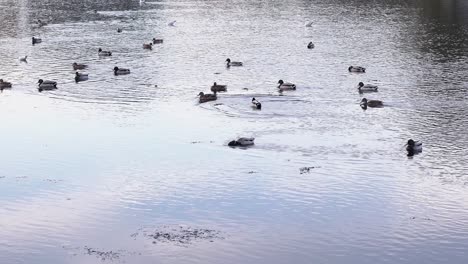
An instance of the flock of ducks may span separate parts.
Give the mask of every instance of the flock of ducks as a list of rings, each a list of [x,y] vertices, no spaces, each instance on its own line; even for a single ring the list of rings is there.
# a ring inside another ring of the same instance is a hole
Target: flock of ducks
[[[227,85],[221,85],[214,82],[210,89],[212,93],[206,94],[202,92],[198,93],[199,99],[199,103],[203,103],[217,100],[217,92],[227,92]],[[88,74],[77,71],[87,69],[87,65],[75,62],[71,65],[75,71],[75,82],[79,82],[88,80]],[[409,139],[405,146],[409,157],[422,151],[422,143]],[[38,79],[38,88],[39,92],[57,89],[57,82],[48,80]],[[359,105],[364,109],[378,107],[383,107],[383,102],[379,100],[370,100],[363,98]],[[239,138],[228,143],[230,147],[241,146],[249,146],[254,144],[254,138]],[[359,93],[378,92],[378,86],[370,84],[365,84],[360,81],[357,87]],[[291,90],[296,90],[296,85],[292,83],[284,81],[280,79],[277,87],[280,92]],[[157,38],[153,38],[151,42],[143,44],[143,49],[152,50],[153,45],[163,43],[163,39]],[[113,70],[115,75],[123,75],[130,74],[130,69],[122,68],[115,66]],[[227,67],[239,67],[243,66],[243,62],[237,61],[233,61],[228,57],[225,62]],[[366,73],[366,68],[359,66],[349,66],[348,71],[354,73]],[[256,98],[252,98],[252,109],[262,110],[262,104]],[[12,88],[12,84],[0,78],[0,90]],[[103,50],[99,47],[97,56],[104,57],[112,56],[112,52]],[[42,38],[31,37],[33,46],[42,42]],[[38,19],[37,26],[40,28],[48,24]],[[307,49],[312,49],[316,47],[313,42],[308,42]],[[27,56],[20,58],[20,62],[27,62]],[[175,26],[175,20],[167,24],[170,26]],[[309,27],[313,26],[311,21],[304,26]],[[123,28],[118,28],[117,31],[119,33],[123,32]]]

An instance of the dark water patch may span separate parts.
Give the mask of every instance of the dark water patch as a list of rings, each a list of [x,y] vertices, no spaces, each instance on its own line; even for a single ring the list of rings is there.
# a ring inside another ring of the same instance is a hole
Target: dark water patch
[[[71,256],[81,256],[85,255],[92,256],[98,258],[102,262],[107,262],[126,263],[125,258],[129,256],[140,255],[142,253],[133,252],[125,250],[105,250],[86,246],[82,247],[78,247],[62,246],[62,248],[70,252]]]
[[[224,239],[221,232],[216,230],[211,229],[199,228],[195,228],[187,226],[164,226],[160,227],[156,227],[152,228],[148,227],[141,228],[135,233],[130,236],[134,238],[140,237],[144,237],[152,241],[153,244],[164,243],[171,243],[177,245],[184,246],[203,241],[214,242],[215,240]]]

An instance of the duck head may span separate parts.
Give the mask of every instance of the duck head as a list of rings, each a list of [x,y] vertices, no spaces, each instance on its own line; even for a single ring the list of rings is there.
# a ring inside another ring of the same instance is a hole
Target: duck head
[[[228,63],[232,62],[231,61],[230,58],[227,58],[226,61]]]
[[[217,86],[217,84],[218,83],[214,82],[213,86]]]
[[[116,65],[113,70],[114,70],[114,72],[119,70],[119,69]]]
[[[348,70],[351,71],[353,67],[354,66],[349,66]]]
[[[41,79],[39,79],[38,82],[39,85],[43,83],[43,80]]]
[[[363,82],[359,82],[358,87],[358,89],[363,87],[364,85],[364,83]]]
[[[361,101],[361,105],[367,105],[368,100],[365,98],[364,97]]]
[[[99,47],[98,52],[102,52],[102,49],[100,48]]]
[[[410,147],[414,147],[415,145],[415,141],[411,139],[409,139],[407,143],[408,146]]]
[[[280,79],[278,82],[278,84],[282,85],[284,82],[284,81]]]
[[[200,96],[204,96],[204,94],[205,93],[201,92],[197,95]]]

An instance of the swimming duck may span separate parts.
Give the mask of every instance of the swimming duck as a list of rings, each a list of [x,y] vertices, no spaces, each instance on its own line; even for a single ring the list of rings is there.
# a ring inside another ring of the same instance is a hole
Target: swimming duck
[[[47,23],[42,21],[39,19],[38,18],[37,23],[38,27],[42,27],[47,25]]]
[[[147,49],[152,50],[152,47],[153,43],[145,44],[147,43],[143,44],[143,49]]]
[[[249,146],[254,145],[254,142],[255,138],[243,138],[243,137],[236,140],[233,140],[228,143],[228,146],[232,147],[239,146]]]
[[[307,22],[305,26],[308,27],[312,27],[313,23],[314,22],[308,22],[308,24]]]
[[[360,105],[364,108],[371,107],[383,107],[383,102],[379,100],[368,100],[365,98],[364,97],[361,101]]]
[[[41,43],[42,41],[42,39],[38,38],[32,37],[32,42],[33,46],[35,44]]]
[[[200,97],[199,99],[199,103],[204,103],[209,101],[213,101],[217,99],[216,91],[212,94],[205,94],[202,92],[200,92],[198,96]]]
[[[153,44],[159,44],[163,43],[163,39],[159,39],[153,38],[152,40]]]
[[[363,93],[364,92],[377,92],[378,90],[378,86],[369,84],[364,84],[363,82],[359,82],[358,87],[359,92]]]
[[[75,82],[77,83],[81,81],[85,81],[88,80],[88,74],[76,72],[75,77]]]
[[[115,68],[114,66],[114,74],[117,75],[121,75],[130,74],[130,70],[129,69],[121,68],[120,68],[116,66]]]
[[[232,61],[231,62],[230,58],[228,58],[226,59],[227,65],[227,67],[234,66],[243,66],[243,63],[242,62]]]
[[[214,92],[226,92],[227,90],[227,85],[218,85],[215,81],[214,83],[211,87],[211,91]]]
[[[21,63],[22,62],[27,62],[27,57],[29,56],[26,56],[22,57],[19,59]]]
[[[349,73],[350,72],[366,73],[365,72],[366,69],[364,67],[358,66],[350,66],[348,69]]]
[[[255,98],[252,98],[252,105],[253,103],[252,107],[256,109],[260,110],[262,106],[261,107],[261,103]]]
[[[83,64],[79,64],[75,62],[72,64],[74,70],[81,70],[87,68],[87,65]]]
[[[39,88],[39,92],[42,92],[44,90],[53,90],[57,89],[57,82],[53,81],[47,81],[49,80],[44,81],[41,79],[39,79],[38,82]]]
[[[281,90],[296,90],[296,85],[292,83],[284,82],[283,80],[279,80],[278,83],[279,84],[278,88]]]
[[[316,46],[311,42],[309,42],[309,44],[307,46],[308,49],[312,49]]]
[[[117,31],[119,33],[121,33],[123,31],[122,28],[118,28]]]
[[[167,24],[170,26],[175,26],[176,20],[173,21]]]
[[[418,153],[422,152],[422,144],[421,142],[415,141],[411,139],[409,139],[406,145],[406,149],[408,153],[408,156],[412,156],[416,153]]]
[[[6,82],[2,79],[0,79],[0,89],[11,88],[12,86],[13,85],[9,82]]]
[[[98,50],[98,55],[101,56],[111,56],[112,54],[112,52],[108,51],[103,51],[100,47]]]

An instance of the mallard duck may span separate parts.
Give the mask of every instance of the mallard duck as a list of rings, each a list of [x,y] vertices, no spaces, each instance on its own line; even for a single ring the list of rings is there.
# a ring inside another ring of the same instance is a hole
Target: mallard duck
[[[117,75],[121,75],[130,74],[130,70],[125,68],[120,68],[116,66],[115,68],[114,66],[114,74]]]
[[[209,101],[213,101],[217,99],[217,96],[215,91],[213,94],[205,94],[202,92],[200,92],[198,96],[199,96],[199,103],[204,103]]]
[[[153,44],[152,43],[146,44],[147,43],[143,44],[143,49],[147,49],[152,50],[152,46]]]
[[[377,92],[378,90],[378,86],[369,84],[364,84],[363,82],[359,82],[358,87],[359,92]]]
[[[256,109],[260,110],[262,106],[261,107],[261,103],[255,98],[252,98],[252,107]]]
[[[33,46],[35,44],[41,43],[42,41],[42,39],[38,38],[32,37],[32,42]]]
[[[26,56],[19,58],[19,61],[22,62],[26,62],[27,64],[27,57],[29,56]]]
[[[214,83],[211,87],[211,91],[214,92],[226,92],[227,90],[227,85],[218,85],[215,81]]]
[[[39,79],[38,82],[39,88],[39,92],[42,92],[44,90],[53,90],[57,89],[57,82],[53,81]]]
[[[308,49],[312,49],[316,46],[312,43],[314,42],[309,42],[309,44],[307,46]]]
[[[0,79],[0,89],[11,88],[12,86],[13,85],[9,82],[6,82],[2,79]]]
[[[278,88],[281,90],[296,90],[296,85],[292,83],[286,82],[282,81],[284,80],[279,80],[278,83],[279,84]]]
[[[363,107],[367,108],[368,107],[383,107],[383,102],[379,100],[368,100],[365,98],[364,97],[361,101],[360,105]]]
[[[366,73],[365,72],[366,69],[364,67],[358,66],[350,66],[348,69],[349,73],[350,72]]]
[[[175,26],[176,20],[173,21],[167,24],[170,26]]]
[[[409,139],[406,145],[406,149],[408,153],[408,156],[412,156],[416,153],[422,152],[422,143],[417,141],[415,141],[411,139]]]
[[[76,72],[75,77],[75,82],[85,81],[88,80],[88,74],[86,73],[82,73]]]
[[[74,62],[72,65],[74,70],[81,70],[87,68],[87,65],[83,64],[81,64]]]
[[[249,146],[254,145],[254,142],[255,138],[243,138],[243,137],[236,140],[233,140],[228,143],[228,146],[232,147],[239,146]]]
[[[242,62],[232,61],[231,62],[230,58],[228,58],[226,59],[227,65],[227,67],[234,66],[243,66],[243,63]]]
[[[100,47],[98,50],[98,55],[101,56],[111,56],[112,54],[112,52],[108,51],[103,51]]]
[[[153,38],[152,40],[153,44],[159,44],[163,43],[163,39],[159,39]]]
[[[121,33],[123,31],[122,28],[118,28],[117,31],[119,33]]]

